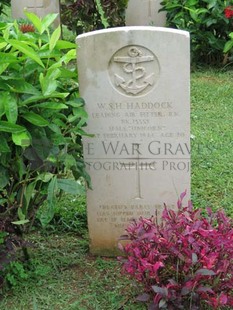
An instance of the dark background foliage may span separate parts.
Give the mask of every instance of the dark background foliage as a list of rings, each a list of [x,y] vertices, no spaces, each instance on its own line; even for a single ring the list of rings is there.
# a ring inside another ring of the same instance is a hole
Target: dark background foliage
[[[70,30],[77,34],[90,31],[104,28],[101,18],[100,10],[99,10],[97,5],[97,1],[93,0],[73,0],[69,1],[63,0],[61,3],[61,16],[62,24],[67,25]],[[102,9],[110,27],[125,26],[125,9],[129,0],[120,0],[116,1],[112,0],[102,0],[101,3]]]
[[[231,21],[225,17],[224,12],[225,6],[232,4],[230,1],[216,0],[165,0],[161,2],[162,6],[162,10],[167,12],[167,26],[170,27],[189,31],[191,36],[192,61],[199,64],[208,64],[217,65],[228,62],[227,56],[223,54],[224,45],[229,39],[229,34],[233,29]]]

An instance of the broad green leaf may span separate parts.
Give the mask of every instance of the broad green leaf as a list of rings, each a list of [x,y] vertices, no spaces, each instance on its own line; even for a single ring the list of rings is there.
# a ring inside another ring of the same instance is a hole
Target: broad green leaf
[[[15,54],[11,53],[0,52],[0,64],[4,64],[8,63],[6,64],[16,63],[18,62],[17,55],[18,54],[14,55]]]
[[[7,169],[1,166],[0,167],[0,189],[2,189],[8,184],[9,178],[8,172]]]
[[[10,87],[9,87],[7,79],[4,79],[6,78],[2,75],[0,78],[0,90],[4,90],[5,91],[10,92]]]
[[[32,128],[31,131],[33,139],[33,147],[34,149],[42,160],[46,159],[49,153],[52,146],[52,142],[49,136],[47,136],[47,132],[44,128],[40,128],[39,130],[36,128]]]
[[[34,125],[41,127],[48,126],[49,124],[49,122],[45,119],[39,115],[33,112],[28,112],[23,114],[22,113],[22,117],[26,119],[26,120]]]
[[[76,84],[77,86],[77,90],[78,88],[77,73],[77,72],[76,68],[68,69],[64,68],[66,67],[61,67],[63,68],[60,68],[61,74],[61,78],[71,79],[73,78],[77,84]]]
[[[45,77],[41,72],[39,78],[42,89],[43,95],[46,96],[50,95],[56,91],[58,84],[57,78],[61,75],[61,73],[59,69],[55,68],[51,69],[49,69]]]
[[[54,133],[58,133],[57,134],[61,135],[61,128],[55,124],[51,124],[48,126]]]
[[[34,182],[29,183],[26,187],[24,194],[25,201],[24,208],[25,214],[27,214],[28,207],[33,196],[33,194],[36,184],[35,180]]]
[[[87,121],[87,119],[85,118],[81,118],[76,126],[76,128],[80,128],[85,126]]]
[[[59,78],[61,74],[61,73],[60,69],[56,68],[49,68],[47,73],[46,76],[47,79],[54,79],[54,80]]]
[[[56,118],[58,119],[55,119],[53,120],[54,124],[61,128],[66,128],[67,126],[67,124],[62,121],[63,120]]]
[[[56,63],[54,64],[60,63],[61,52],[57,50],[54,49],[52,52],[49,50],[49,43],[45,44],[38,52],[38,56],[42,59],[46,59],[50,58],[57,59],[57,61],[53,63]],[[61,65],[62,64],[58,65],[61,66]]]
[[[56,80],[50,79],[40,79],[41,84],[42,88],[42,92],[44,96],[48,96],[55,92],[58,86],[58,82]]]
[[[65,137],[60,133],[61,134],[54,134],[52,137],[54,145],[58,146],[59,145],[67,145],[67,141]]]
[[[25,166],[23,157],[20,156],[16,162],[18,171],[20,178],[21,181],[26,172],[26,166]]]
[[[86,120],[88,117],[88,115],[86,111],[82,108],[74,108],[73,111],[74,115],[70,115],[68,116],[68,120],[69,122],[73,122],[80,118],[84,118]]]
[[[0,119],[1,117],[1,116],[5,114],[5,106],[2,104],[0,104]]]
[[[211,0],[207,1],[209,2],[207,6],[208,10],[209,10],[216,6],[217,2],[217,0]]]
[[[71,106],[75,108],[78,108],[84,105],[84,100],[81,98],[75,98],[74,100],[70,101],[66,101],[66,104]]]
[[[0,142],[1,140],[0,147],[0,153],[7,153],[11,151],[11,150],[8,145],[7,141],[1,133],[0,136]]]
[[[78,127],[80,126],[76,126],[75,129],[75,133],[83,136],[89,137],[93,137],[96,135],[92,134],[89,134],[87,133],[83,130]]]
[[[91,178],[90,176],[85,169],[85,167],[87,167],[82,160],[81,160],[77,162],[77,166],[76,167],[72,167],[72,173],[75,178],[75,179],[79,179],[80,177],[80,175],[86,180],[88,188],[92,189]]]
[[[7,202],[9,201],[6,199],[1,199],[0,197],[0,205],[2,205]]]
[[[56,44],[56,48],[61,49],[72,49],[70,48],[76,49],[76,44],[68,41],[62,40],[58,40]]]
[[[45,227],[52,219],[54,215],[54,211],[56,198],[55,196],[57,189],[57,178],[55,175],[51,180],[48,186],[47,197],[47,204],[45,208],[42,208],[42,214],[40,214],[39,218],[42,226]]]
[[[62,103],[52,102],[45,102],[43,103],[32,105],[32,107],[36,107],[46,109],[59,110],[64,109],[68,109],[68,106]]]
[[[26,220],[22,220],[11,222],[11,223],[15,225],[23,225],[30,222],[28,221],[30,220],[24,219]]]
[[[40,94],[40,93],[32,84],[28,83],[24,80],[22,79],[18,80],[14,79],[15,80],[10,80],[8,83],[9,88],[11,92],[21,93],[26,94],[34,94],[32,95]]]
[[[67,179],[57,179],[57,187],[62,190],[70,194],[75,195],[79,195],[84,193],[84,186],[76,181],[75,180]]]
[[[225,46],[224,47],[223,53],[226,53],[230,51],[233,47],[233,40],[226,42]]]
[[[10,24],[6,29],[2,31],[3,37],[6,41],[9,39],[10,31]]]
[[[12,139],[16,146],[17,145],[23,147],[25,147],[30,146],[31,142],[31,138],[28,132],[22,132],[20,133],[12,133]]]
[[[61,35],[61,26],[59,25],[52,34],[49,42],[49,47],[50,51],[52,51],[56,45],[56,44],[59,39]]]
[[[47,30],[49,26],[53,23],[56,18],[57,18],[58,14],[53,13],[51,14],[47,14],[42,20],[42,33],[46,30]]]
[[[195,11],[199,16],[199,14],[208,13],[209,11],[208,10],[204,8],[199,8],[201,9],[196,9]]]
[[[38,31],[41,35],[43,33],[42,28],[42,24],[41,20],[35,13],[26,11],[25,9],[24,12],[24,13],[29,20],[31,21],[34,26]]]
[[[7,43],[5,42],[1,42],[0,45],[0,49],[2,49],[7,46]]]
[[[26,128],[22,126],[16,124],[12,124],[6,121],[0,121],[0,132],[17,133],[23,132],[26,131]]]
[[[7,63],[3,64],[0,64],[0,75],[8,68],[9,64]]]
[[[180,4],[171,4],[173,3],[169,4],[169,2],[166,7],[169,11],[170,10],[177,8],[182,8],[182,5]]]
[[[42,96],[44,95],[38,96],[32,96],[19,104],[19,106],[23,106],[28,104],[30,103],[37,102],[41,100],[44,100],[52,98],[62,98],[62,99],[66,98],[69,94],[70,93],[60,93],[56,92],[52,94],[47,96]]]
[[[70,170],[72,166],[73,167],[76,166],[76,162],[75,158],[71,155],[70,154],[66,154],[66,155],[64,159],[64,164],[66,168],[66,169]]]
[[[68,52],[61,58],[61,62],[65,62],[63,63],[67,64],[72,60],[76,60],[77,56],[76,51],[76,49],[73,49]]]
[[[2,22],[1,20],[0,25],[0,30],[2,30],[6,28],[8,24],[6,22]]]
[[[5,113],[8,121],[11,123],[15,124],[17,120],[18,116],[18,109],[16,97],[11,94],[12,93],[6,92],[2,92],[1,95],[1,100],[5,108]]]
[[[52,178],[53,178],[54,174],[47,172],[43,173],[42,173],[38,175],[36,179],[37,181],[40,180],[45,183],[49,182]]]
[[[44,65],[40,58],[34,50],[29,46],[26,43],[11,39],[12,40],[8,40],[8,41],[13,47],[21,52],[27,56],[32,59],[36,62],[41,66],[44,67]]]
[[[49,204],[54,205],[56,192],[57,190],[57,178],[55,175],[51,180],[49,184],[48,189],[47,200]]]
[[[187,2],[186,0],[186,5],[189,6],[193,6],[197,4],[199,0],[188,0]]]
[[[9,81],[16,80],[20,80],[21,78],[15,75],[13,77],[6,74],[7,75],[2,75],[0,78],[2,83],[2,80],[4,84],[6,80],[8,82]]]
[[[209,27],[213,24],[219,23],[218,22],[218,20],[214,18],[209,18],[206,23],[206,26]]]
[[[197,11],[194,11],[190,10],[190,15],[194,21],[198,23],[200,19],[197,13],[195,12]]]
[[[26,218],[25,214],[23,213],[23,209],[22,208],[18,208],[17,213],[18,213],[18,217],[20,221],[24,221]]]

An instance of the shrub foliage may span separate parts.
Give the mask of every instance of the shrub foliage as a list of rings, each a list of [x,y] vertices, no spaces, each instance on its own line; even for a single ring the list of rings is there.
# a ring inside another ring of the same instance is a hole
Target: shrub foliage
[[[0,7],[0,15],[5,14],[3,15],[7,14],[4,12],[5,7],[9,7],[11,3],[11,0],[1,0]]]
[[[32,24],[21,24],[17,22],[0,24],[0,130],[0,238],[0,271],[13,255],[14,249],[24,245],[18,240],[24,224],[33,223],[37,211],[46,199],[47,203],[40,216],[41,225],[49,223],[53,217],[55,204],[57,195],[64,191],[75,195],[83,193],[83,186],[79,180],[82,176],[88,180],[82,157],[81,137],[86,122],[87,116],[83,106],[83,100],[79,98],[76,67],[76,46],[72,43],[60,40],[60,27],[51,32],[50,27],[56,17],[56,13],[49,15],[40,20],[34,13],[25,13]],[[69,172],[69,179],[66,177]]]
[[[224,58],[223,50],[226,42],[227,42],[229,34],[232,30],[232,24],[229,19],[225,16],[224,11],[227,5],[230,5],[230,1],[216,0],[181,0],[165,0],[161,2],[163,8],[161,9],[167,12],[167,25],[170,27],[189,31],[191,36],[191,43],[193,61],[197,63],[214,64],[219,64],[226,61],[226,57]]]
[[[182,207],[182,200],[185,194],[182,194],[178,202],[178,211],[169,210],[165,205],[160,224],[157,217],[148,219],[142,218],[132,223],[127,229],[127,235],[122,237],[122,239],[130,240],[130,243],[120,247],[126,255],[126,258],[120,258],[123,266],[123,271],[133,277],[144,285],[145,293],[138,298],[142,301],[153,301],[150,305],[149,309],[185,309],[199,310],[209,306],[213,309],[223,308],[227,306],[233,306],[233,245],[232,241],[233,235],[232,222],[221,210],[214,214],[207,208],[208,216],[203,218],[200,210],[194,210],[190,202],[186,207]]]
[[[123,26],[125,23],[125,11],[128,1],[129,0],[117,0],[119,1],[109,0],[71,0],[72,1],[63,0],[61,3],[61,19],[63,24],[68,26],[68,28],[77,34],[94,30],[110,27]]]

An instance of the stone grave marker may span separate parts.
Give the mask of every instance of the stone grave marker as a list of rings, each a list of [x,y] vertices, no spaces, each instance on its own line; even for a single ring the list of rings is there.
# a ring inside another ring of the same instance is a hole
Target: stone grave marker
[[[126,11],[126,25],[129,26],[138,26],[142,25],[147,26],[155,26],[164,27],[166,24],[166,12],[158,12],[161,8],[161,3],[160,5],[161,0],[129,0],[128,5]]]
[[[11,0],[12,18],[18,19],[19,18],[26,18],[24,14],[24,10],[26,7],[29,12],[33,12],[39,16],[39,17],[43,17],[50,13],[56,13],[60,14],[60,7],[59,0]],[[56,27],[60,24],[60,15],[59,14],[57,18],[54,23]]]
[[[115,255],[118,251],[118,239],[123,233],[132,218],[151,217],[156,212],[160,215],[165,202],[169,207],[175,207],[179,195],[186,189],[188,199],[190,188],[190,102],[189,86],[190,80],[190,65],[189,32],[165,28],[136,26],[96,31],[80,35],[77,39],[77,56],[79,76],[80,93],[86,103],[86,109],[89,115],[87,127],[87,132],[96,136],[83,138],[84,154],[87,170],[92,178],[92,189],[87,190],[88,225],[91,242],[90,246],[92,254],[105,255]]]

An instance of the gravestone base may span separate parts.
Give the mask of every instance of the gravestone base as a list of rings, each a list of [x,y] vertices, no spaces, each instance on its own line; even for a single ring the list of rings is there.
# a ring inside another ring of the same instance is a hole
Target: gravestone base
[[[77,39],[77,47],[80,94],[84,99],[89,117],[86,132],[96,135],[92,138],[83,136],[84,157],[87,171],[91,176],[92,188],[87,191],[88,229],[89,227],[91,253],[99,255],[117,255],[119,238],[123,234],[132,219],[137,219],[141,216],[148,218],[156,214],[160,217],[165,203],[169,207],[175,209],[180,194],[187,190],[186,202],[189,198],[190,192],[190,105],[189,101],[190,63],[189,36],[188,32],[164,28],[140,27],[126,27],[97,31],[80,35]]]

